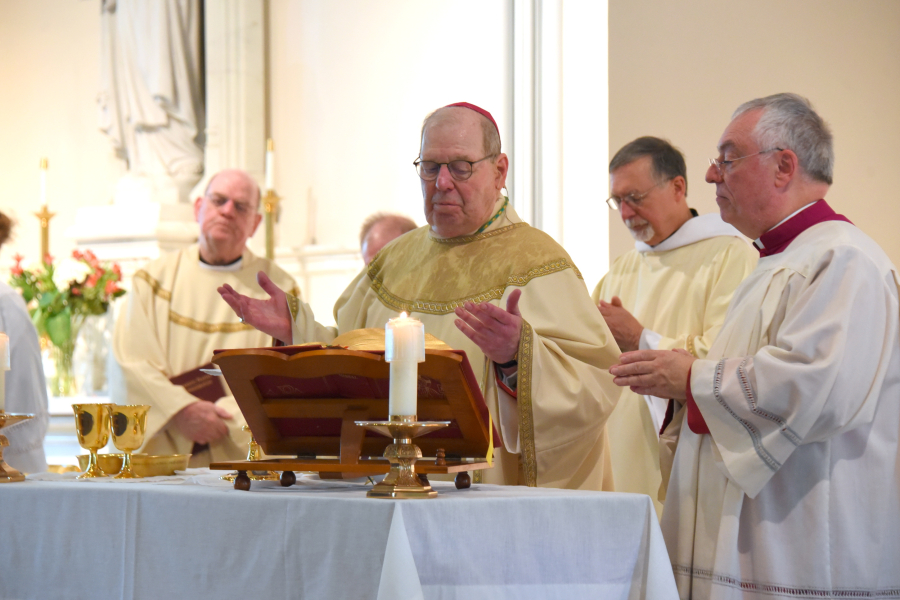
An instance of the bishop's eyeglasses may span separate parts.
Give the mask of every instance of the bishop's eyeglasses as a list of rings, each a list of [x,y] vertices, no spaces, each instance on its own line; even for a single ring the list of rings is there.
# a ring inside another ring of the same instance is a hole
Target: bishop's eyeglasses
[[[778,147],[774,147],[769,149],[759,151],[759,152],[727,160],[720,160],[712,158],[709,159],[710,165],[715,167],[719,175],[723,176],[727,166],[737,161],[747,158],[776,151],[782,151],[785,149]]]
[[[498,154],[492,154],[474,161],[456,160],[445,163],[440,163],[432,161],[424,161],[418,157],[413,163],[420,178],[426,181],[432,181],[437,179],[441,167],[446,165],[449,173],[454,180],[459,181],[464,181],[470,178],[473,172],[474,165],[488,159],[496,157]]]

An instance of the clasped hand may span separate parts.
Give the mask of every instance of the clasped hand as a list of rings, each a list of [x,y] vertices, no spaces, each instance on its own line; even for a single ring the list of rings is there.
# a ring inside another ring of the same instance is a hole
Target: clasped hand
[[[610,367],[609,371],[614,377],[614,383],[623,387],[628,387],[637,394],[655,396],[663,398],[685,399],[689,371],[696,358],[686,351],[681,349],[674,350],[644,350],[622,353],[619,358],[619,363]]]

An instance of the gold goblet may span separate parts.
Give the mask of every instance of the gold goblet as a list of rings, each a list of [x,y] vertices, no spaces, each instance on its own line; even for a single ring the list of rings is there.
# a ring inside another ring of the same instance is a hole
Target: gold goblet
[[[115,447],[124,453],[124,457],[121,470],[113,479],[139,478],[132,469],[132,452],[140,448],[143,443],[146,429],[147,414],[150,408],[148,405],[112,405],[110,419],[111,431]]]
[[[107,444],[109,436],[109,424],[110,404],[86,403],[72,405],[75,417],[76,429],[79,444],[90,452],[90,458],[87,468],[83,474],[79,475],[77,479],[104,477],[108,476],[100,468],[97,463],[97,452]]]

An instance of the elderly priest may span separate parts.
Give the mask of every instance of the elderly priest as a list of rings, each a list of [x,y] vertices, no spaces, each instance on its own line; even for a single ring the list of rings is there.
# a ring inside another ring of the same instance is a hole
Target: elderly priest
[[[203,466],[212,461],[246,457],[248,434],[240,430],[245,421],[233,397],[214,379],[197,371],[210,360],[214,349],[268,346],[272,339],[241,321],[216,297],[216,288],[224,281],[246,294],[263,295],[254,278],[261,270],[285,288],[295,288],[293,279],[270,261],[256,256],[245,246],[261,221],[259,187],[247,173],[231,168],[213,175],[203,197],[197,198],[193,208],[200,227],[199,243],[151,262],[135,274],[130,295],[115,328],[113,351],[125,377],[129,403],[150,405],[144,451],[153,454],[193,453],[191,466]]]
[[[423,123],[420,154],[415,163],[421,182],[428,225],[402,236],[383,249],[372,263],[353,281],[335,305],[337,329],[318,325],[307,305],[277,289],[261,276],[261,284],[272,296],[268,302],[252,301],[226,285],[220,289],[224,299],[248,322],[286,342],[331,341],[339,332],[368,327],[380,327],[403,310],[423,320],[426,332],[467,353],[501,435],[503,447],[484,476],[485,482],[599,490],[612,488],[605,423],[619,394],[606,370],[619,355],[615,341],[590,298],[580,274],[565,251],[547,235],[523,222],[502,194],[509,164],[501,149],[496,123],[488,112],[466,102],[437,109]]]
[[[677,449],[661,523],[682,598],[862,597],[895,598],[900,587],[900,489],[898,439],[900,423],[900,342],[897,270],[876,243],[823,200],[832,180],[833,155],[830,129],[804,98],[791,94],[779,94],[740,105],[718,144],[719,157],[711,161],[706,180],[714,184],[722,217],[755,241],[761,256],[757,268],[737,289],[720,333],[704,360],[680,352],[647,350],[624,354],[611,372],[638,393],[686,400],[687,414]]]
[[[756,265],[756,252],[734,227],[723,222],[718,214],[699,215],[687,205],[687,177],[684,156],[666,140],[646,135],[623,146],[610,161],[610,208],[617,210],[636,242],[633,250],[618,258],[593,292],[593,297],[622,350],[682,348],[703,359],[722,324],[734,290]],[[659,434],[670,400],[648,396],[642,397],[625,388],[608,424],[616,490],[650,495],[661,512],[672,455],[665,441],[659,445]],[[662,471],[660,447],[664,447]]]

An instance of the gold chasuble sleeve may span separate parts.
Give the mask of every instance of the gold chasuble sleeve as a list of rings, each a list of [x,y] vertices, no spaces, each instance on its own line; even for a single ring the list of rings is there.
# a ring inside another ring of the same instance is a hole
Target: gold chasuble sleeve
[[[296,285],[291,277],[271,262],[245,251],[239,269],[234,271],[212,270],[201,266],[197,246],[195,245],[151,262],[135,274],[130,291],[117,321],[113,338],[113,352],[124,378],[127,396],[124,402],[151,405],[143,451],[156,454],[191,453],[194,443],[183,435],[169,420],[184,407],[199,400],[183,387],[172,383],[170,378],[209,363],[216,349],[269,346],[272,342],[270,337],[241,322],[218,295],[215,288],[226,282],[240,292],[258,298],[267,297],[256,282],[256,273],[263,269],[278,286],[296,292]],[[215,402],[234,416],[225,422],[230,430],[227,437],[211,444],[195,466],[214,460],[238,459],[246,456],[248,435],[240,430],[245,421],[233,397],[222,380],[227,394]]]
[[[404,310],[424,322],[426,332],[467,353],[502,439],[502,449],[495,450],[494,468],[485,470],[483,482],[596,490],[612,489],[605,424],[619,393],[606,369],[617,361],[619,352],[609,330],[591,301],[581,275],[563,249],[550,237],[520,221],[510,206],[495,227],[480,234],[448,239],[435,237],[426,226],[406,234],[388,245],[347,289],[334,307],[338,333],[366,327],[381,327]],[[508,295],[517,288],[523,289],[519,307],[524,319],[518,357],[517,399],[498,390],[493,364],[456,326],[454,309],[467,301],[492,303],[505,309]],[[329,341],[295,337],[303,330],[313,337],[334,333],[314,324],[305,305],[296,302],[294,341]]]

